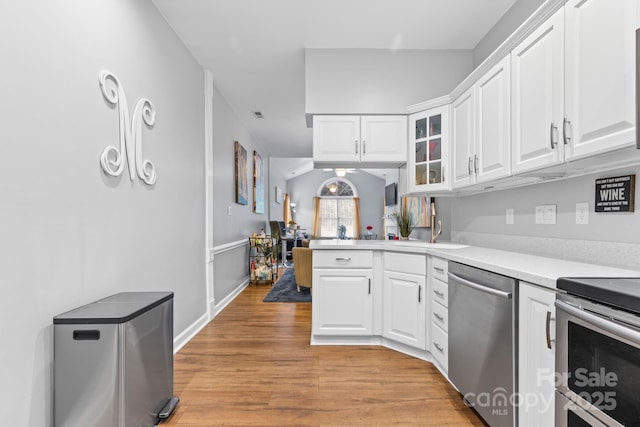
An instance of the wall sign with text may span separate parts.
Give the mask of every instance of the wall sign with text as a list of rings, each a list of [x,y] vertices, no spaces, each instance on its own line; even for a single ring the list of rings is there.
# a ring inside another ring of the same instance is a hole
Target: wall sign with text
[[[595,212],[634,212],[635,180],[635,174],[625,176],[597,179],[595,182]]]

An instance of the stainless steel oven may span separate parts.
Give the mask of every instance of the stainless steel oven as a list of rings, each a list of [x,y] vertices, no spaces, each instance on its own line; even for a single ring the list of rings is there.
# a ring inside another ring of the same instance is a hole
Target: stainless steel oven
[[[640,426],[640,278],[603,279],[599,278],[563,278],[558,280],[558,289],[564,292],[558,294],[556,302],[556,330],[557,334],[556,363],[556,427],[602,426]]]

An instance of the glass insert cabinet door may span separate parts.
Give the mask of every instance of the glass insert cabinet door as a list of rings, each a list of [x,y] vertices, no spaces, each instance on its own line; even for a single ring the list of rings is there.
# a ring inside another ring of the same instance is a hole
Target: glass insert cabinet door
[[[409,121],[411,139],[409,166],[410,191],[420,191],[442,189],[447,189],[448,185],[445,174],[446,156],[446,125],[448,117],[448,109],[444,106],[435,109],[414,114]]]

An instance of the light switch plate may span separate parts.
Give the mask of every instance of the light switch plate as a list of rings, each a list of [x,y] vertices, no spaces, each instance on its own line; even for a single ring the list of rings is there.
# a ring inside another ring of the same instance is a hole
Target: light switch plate
[[[506,209],[506,224],[509,225],[513,225],[514,223],[514,210],[513,208],[510,208]]]
[[[535,211],[535,224],[555,225],[557,223],[556,218],[557,208],[556,210],[556,205],[539,205],[541,206],[536,206]]]
[[[576,203],[576,216],[575,223],[581,225],[585,225],[589,223],[589,204],[588,202],[584,202],[582,203]]]

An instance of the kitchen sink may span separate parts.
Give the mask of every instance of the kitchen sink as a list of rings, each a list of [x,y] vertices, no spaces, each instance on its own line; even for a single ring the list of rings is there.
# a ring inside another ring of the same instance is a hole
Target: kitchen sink
[[[439,249],[459,249],[466,248],[469,246],[468,245],[453,243],[445,242],[441,242],[443,243],[426,243],[426,247],[428,248]]]
[[[460,249],[468,247],[468,245],[453,243],[449,242],[433,243],[429,243],[424,241],[414,240],[395,240],[390,242],[395,246],[400,246],[419,247],[437,249]]]

